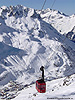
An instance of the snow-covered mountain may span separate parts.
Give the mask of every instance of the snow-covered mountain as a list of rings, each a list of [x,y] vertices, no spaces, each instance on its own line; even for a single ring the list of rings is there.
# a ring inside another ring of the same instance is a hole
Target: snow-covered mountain
[[[75,42],[75,25],[72,30],[69,32],[68,32],[66,36],[71,40],[74,42]]]
[[[58,32],[64,35],[70,39],[71,40],[75,42],[75,30],[74,32],[75,24],[75,15],[73,15],[69,16],[61,12],[54,10],[48,8],[48,9],[45,10],[41,12],[41,16],[43,20],[50,24],[57,30],[58,30]]]
[[[4,6],[0,8],[0,89],[0,98],[4,99],[12,99],[17,95],[19,96],[14,99],[15,100],[32,100],[36,99],[37,100],[41,100],[41,99],[45,100],[50,97],[64,97],[69,96],[73,98],[75,98],[74,94],[75,94],[74,86],[73,86],[75,82],[75,44],[59,32],[50,24],[52,21],[50,22],[49,18],[48,19],[47,16],[49,17],[49,14],[51,11],[51,17],[54,14],[59,17],[59,12],[55,11],[52,10],[48,11],[49,9],[42,11],[41,16],[40,13],[39,15],[40,11],[29,8],[23,7],[25,6],[17,5],[19,6],[14,6],[6,7]],[[36,80],[40,75],[40,74],[39,70],[42,65],[45,67],[45,79],[47,83],[47,92],[44,94],[40,94],[35,92],[37,91],[34,89],[34,84]],[[67,27],[63,28],[64,32],[74,32],[74,27],[73,25],[73,29],[72,29],[68,31]],[[68,19],[69,21],[69,17],[66,17],[63,14],[60,14],[62,17],[64,16],[64,21]],[[59,23],[58,17],[56,17],[55,17],[55,21],[57,21],[57,19]],[[63,24],[59,26],[65,27],[63,25]],[[69,93],[68,90],[72,89],[71,90]],[[55,96],[53,96],[55,92],[56,92]],[[18,91],[22,90],[21,93],[20,92]],[[61,92],[60,94],[60,91],[63,91],[63,93]],[[60,28],[58,25],[58,29]],[[67,91],[65,91],[65,87],[66,89]],[[58,93],[57,95],[57,91],[59,91]],[[49,93],[51,94],[49,97]],[[21,94],[23,94],[24,92],[24,95]],[[49,19],[49,23],[48,21]],[[20,93],[20,95],[17,94],[19,94]]]

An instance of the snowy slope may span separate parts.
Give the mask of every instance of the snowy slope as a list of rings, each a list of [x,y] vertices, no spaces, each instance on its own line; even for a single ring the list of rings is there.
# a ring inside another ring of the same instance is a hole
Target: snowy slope
[[[48,100],[48,99],[52,100],[56,99],[54,100],[63,100],[61,99],[66,100],[66,99],[69,100],[69,99],[74,100],[75,98],[75,89],[74,91],[75,85],[74,86],[75,82],[75,75],[73,75],[66,78],[63,78],[51,81],[49,81],[45,84],[47,85],[46,90],[47,92],[43,94],[44,93],[38,93],[35,89],[35,85],[31,85],[30,87],[26,88],[23,90],[21,92],[14,100],[42,100],[40,99],[44,100]]]
[[[14,99],[19,100],[29,100],[29,95],[31,100],[34,95],[35,97],[34,99],[38,100],[45,99],[43,99],[43,95],[46,99],[48,97],[53,97],[53,93],[52,91],[50,96],[49,95],[49,91],[50,92],[52,88],[50,86],[53,85],[53,90],[55,85],[55,83],[59,84],[60,83],[62,85],[64,83],[64,79],[69,76],[72,75],[72,78],[74,81],[71,80],[71,86],[66,87],[66,96],[69,95],[71,96],[71,93],[75,93],[73,85],[75,83],[75,79],[74,75],[75,71],[75,44],[67,38],[59,33],[52,25],[43,20],[37,12],[33,9],[24,7],[25,6],[17,5],[19,6],[14,6],[6,7],[4,6],[0,8],[0,53],[0,88],[1,86],[0,93],[0,98],[14,98],[17,94],[18,96]],[[47,92],[45,95],[43,94],[38,94],[38,96],[36,96],[35,84],[34,84],[36,80],[40,75],[40,74],[39,70],[42,65],[45,67],[45,79],[47,82]],[[58,86],[55,87],[59,88],[59,93],[55,95],[56,97],[65,95],[64,94],[64,92],[62,93],[60,93],[61,89],[63,89],[63,92],[65,87],[63,85],[61,88]],[[19,96],[18,94],[20,90],[21,90],[24,89],[21,93]],[[71,89],[71,92],[68,92],[68,88]],[[27,96],[22,94],[25,94],[27,91]],[[32,93],[30,92],[28,91],[32,91],[33,88],[33,92]],[[58,89],[55,90],[58,91]],[[34,94],[33,96],[31,95]]]
[[[50,24],[57,30],[59,31],[57,32],[61,32],[60,33],[65,35],[66,36],[71,40],[75,42],[75,29],[74,31],[75,25],[75,15],[73,15],[69,16],[61,12],[54,10],[48,8],[48,9],[45,10],[41,12],[41,16],[43,20]],[[39,12],[38,11],[38,13],[39,13]]]

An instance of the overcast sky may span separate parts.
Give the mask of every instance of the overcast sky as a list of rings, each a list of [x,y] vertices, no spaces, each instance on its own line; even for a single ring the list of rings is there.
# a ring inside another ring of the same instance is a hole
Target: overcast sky
[[[45,5],[44,8],[44,9],[49,8],[51,8],[52,4],[53,5],[52,9],[58,10],[68,15],[70,15],[75,14],[75,0],[55,0],[54,6],[53,4],[54,0],[47,0]],[[0,0],[0,7],[4,5],[5,6],[6,6],[15,5],[13,6],[20,4],[18,5],[22,5],[30,8],[38,9],[41,9],[44,2],[44,0]]]

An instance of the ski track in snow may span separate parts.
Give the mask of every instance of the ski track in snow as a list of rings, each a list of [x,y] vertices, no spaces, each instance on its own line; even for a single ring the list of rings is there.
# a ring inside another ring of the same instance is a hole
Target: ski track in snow
[[[19,6],[14,6],[6,7],[4,6],[0,8],[0,58],[0,100],[4,99],[6,100],[10,99],[17,100],[43,100],[52,99],[60,100],[61,98],[69,100],[70,99],[75,99],[75,89],[74,91],[75,85],[75,48],[75,44],[73,40],[74,36],[75,26],[74,28],[75,21],[75,17],[74,15],[70,16],[67,16],[60,12],[48,9],[42,11],[41,15],[39,15],[40,11],[29,8],[23,7],[25,6],[17,5]],[[46,93],[42,94],[38,93],[35,88],[35,82],[40,76],[41,72],[39,72],[39,70],[42,65],[45,67],[45,73],[46,89]],[[61,34],[64,34],[68,36],[71,40],[70,40],[63,35]]]

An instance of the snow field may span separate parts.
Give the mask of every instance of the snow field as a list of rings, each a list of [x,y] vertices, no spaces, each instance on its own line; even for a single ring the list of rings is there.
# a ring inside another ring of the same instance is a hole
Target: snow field
[[[0,94],[0,98],[9,99],[7,98],[11,99],[14,98],[14,100],[45,100],[52,97],[53,98],[63,98],[61,97],[66,98],[70,97],[71,98],[75,98],[74,84],[75,82],[75,74],[74,76],[75,70],[75,44],[64,36],[59,33],[62,33],[69,32],[74,25],[71,21],[75,20],[73,15],[72,17],[65,16],[57,11],[50,10],[48,9],[42,12],[40,19],[39,16],[39,11],[33,10],[35,9],[27,8],[19,5],[15,7],[14,6],[8,7],[3,7],[0,11],[0,49],[0,88],[1,86]],[[32,84],[39,78],[41,73],[39,70],[41,66],[45,66],[45,80],[47,85],[47,89],[46,93],[42,94],[38,93],[37,92],[35,88],[35,84]],[[8,93],[7,90],[6,92],[5,85],[8,89]],[[62,32],[59,32],[62,26]],[[9,88],[9,84],[11,84],[11,88]],[[70,23],[68,24],[69,19],[70,20],[71,20]],[[73,25],[70,27],[71,23]],[[14,82],[18,82],[18,84],[16,83]],[[12,91],[11,94],[9,92]],[[50,12],[51,16],[49,14]],[[68,27],[66,26],[69,25]]]

